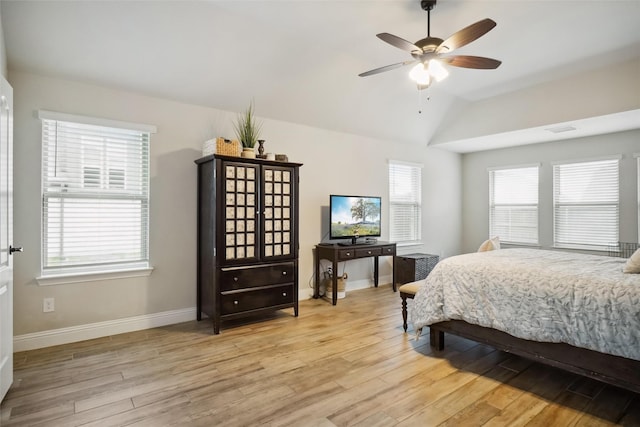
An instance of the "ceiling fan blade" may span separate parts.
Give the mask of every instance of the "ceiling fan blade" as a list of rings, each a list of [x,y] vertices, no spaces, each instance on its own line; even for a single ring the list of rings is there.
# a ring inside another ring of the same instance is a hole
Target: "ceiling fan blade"
[[[371,75],[376,74],[395,69],[400,67],[418,62],[417,60],[410,60],[408,61],[402,62],[389,65],[364,72],[359,74],[360,77],[363,77]]]
[[[487,18],[470,25],[455,33],[441,43],[436,49],[436,53],[447,53],[470,43],[474,41],[492,29],[496,26],[496,22]]]
[[[389,33],[381,33],[376,36],[391,45],[400,49],[410,52],[410,53],[415,51],[422,52],[422,51],[419,47],[408,41],[397,36],[393,35]]]
[[[501,65],[501,61],[489,58],[483,57],[474,56],[456,55],[457,56],[442,57],[438,58],[443,62],[450,65],[458,67],[466,68],[479,69],[496,69]]]

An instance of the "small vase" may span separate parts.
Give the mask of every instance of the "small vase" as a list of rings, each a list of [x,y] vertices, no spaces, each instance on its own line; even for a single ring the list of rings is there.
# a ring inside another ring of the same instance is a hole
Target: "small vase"
[[[264,144],[265,140],[258,140],[259,145],[258,148],[258,157],[261,158],[265,158],[264,153]]]
[[[246,158],[255,158],[256,156],[254,148],[250,147],[243,147],[241,154],[241,157]]]

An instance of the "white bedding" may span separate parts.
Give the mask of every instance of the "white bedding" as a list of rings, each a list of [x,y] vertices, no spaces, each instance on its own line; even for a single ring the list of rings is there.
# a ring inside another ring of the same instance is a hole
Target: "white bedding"
[[[465,254],[444,259],[434,268],[416,294],[410,314],[416,331],[433,323],[454,319],[500,330],[520,338],[544,342],[563,342],[576,346],[633,359],[640,360],[640,274],[623,274],[622,269],[626,259],[564,252],[532,249],[503,249],[489,252]]]

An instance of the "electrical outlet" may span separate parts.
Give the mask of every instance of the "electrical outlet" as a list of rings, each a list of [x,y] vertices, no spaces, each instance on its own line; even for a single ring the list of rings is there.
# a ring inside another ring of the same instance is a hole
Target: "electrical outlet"
[[[53,312],[55,311],[54,302],[54,298],[44,298],[43,303],[43,312]]]

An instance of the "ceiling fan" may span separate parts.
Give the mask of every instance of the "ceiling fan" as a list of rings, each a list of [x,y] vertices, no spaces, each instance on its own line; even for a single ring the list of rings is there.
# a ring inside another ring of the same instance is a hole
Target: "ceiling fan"
[[[495,27],[496,23],[490,19],[483,19],[455,33],[445,40],[430,36],[430,12],[436,4],[436,0],[421,0],[421,7],[428,12],[427,31],[427,37],[413,43],[389,33],[376,34],[378,38],[395,47],[409,52],[414,59],[385,66],[361,73],[360,78],[399,68],[407,65],[416,64],[410,72],[410,76],[417,84],[419,90],[428,88],[432,77],[439,81],[445,78],[449,74],[443,64],[464,68],[479,69],[494,69],[501,65],[501,61],[484,57],[461,55],[446,55],[453,51],[474,41]]]

